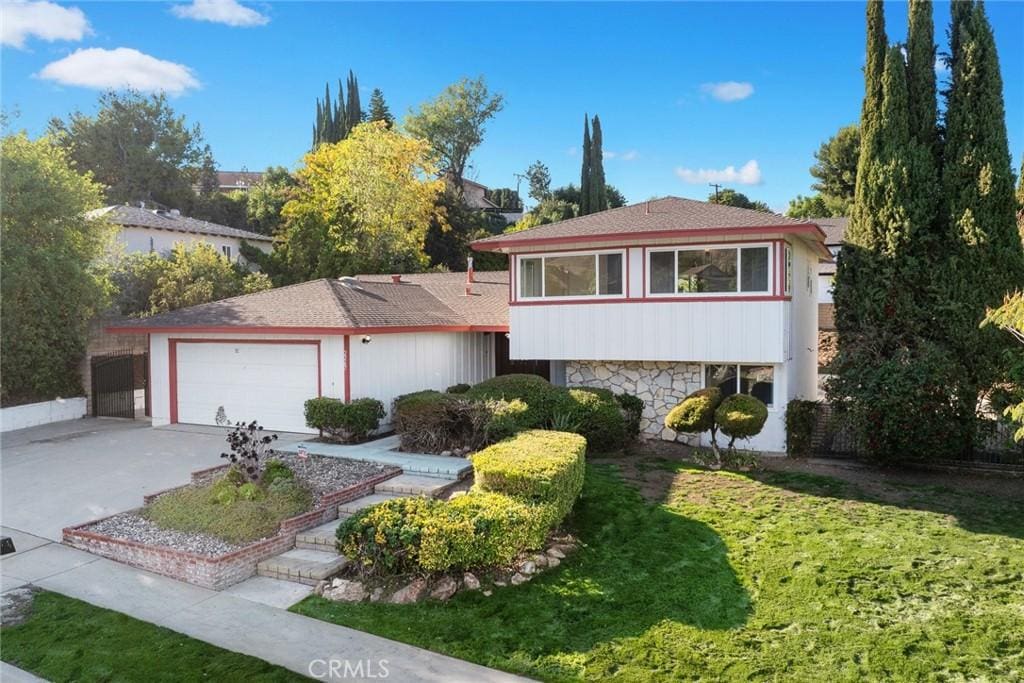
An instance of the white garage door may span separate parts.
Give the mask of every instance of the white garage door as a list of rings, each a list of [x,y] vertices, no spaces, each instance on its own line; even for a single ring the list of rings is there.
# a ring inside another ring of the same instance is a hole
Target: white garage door
[[[256,420],[267,429],[285,431],[309,432],[304,419],[304,401],[318,395],[318,348],[317,344],[217,343],[178,342],[176,347],[178,423],[215,425],[219,408],[223,407],[227,419],[231,422]]]

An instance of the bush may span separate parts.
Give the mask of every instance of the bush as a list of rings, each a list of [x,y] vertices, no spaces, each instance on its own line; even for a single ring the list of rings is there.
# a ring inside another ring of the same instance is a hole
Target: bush
[[[571,389],[557,388],[552,410],[551,426],[577,433],[586,438],[589,452],[604,452],[617,450],[626,444],[626,421],[613,394],[609,390],[586,388],[575,388]]]
[[[748,439],[758,434],[764,426],[768,415],[767,406],[757,398],[746,394],[735,394],[725,398],[715,411],[714,419],[722,432],[730,438],[729,447],[731,451],[737,438]]]
[[[716,387],[703,388],[690,394],[666,415],[664,424],[668,428],[678,432],[698,434],[715,428],[715,412],[722,400],[721,391]]]
[[[470,390],[471,385],[464,383],[460,383],[451,386],[446,389],[446,393],[451,394],[464,394]]]
[[[545,512],[550,526],[558,525],[568,513],[582,489],[584,473],[585,440],[581,435],[532,429],[493,445],[473,455],[472,460],[475,475],[474,486],[478,490],[505,494],[531,504],[551,507]]]
[[[615,395],[615,399],[622,410],[625,418],[625,425],[627,437],[631,439],[636,439],[640,433],[640,425],[645,405],[643,400],[632,394],[623,393]]]
[[[522,417],[524,426],[529,428],[545,426],[551,418],[553,405],[557,400],[558,391],[550,382],[536,375],[524,374],[510,374],[491,378],[472,387],[464,396],[472,400],[522,400],[527,406],[527,410]]]
[[[816,424],[818,404],[817,402],[797,399],[788,402],[785,416],[786,432],[786,444],[787,454],[791,457],[807,457],[811,455],[811,446],[813,431]]]
[[[277,459],[271,459],[265,465],[262,477],[262,484],[269,487],[278,480],[292,480],[294,477],[294,472],[284,463]]]
[[[472,401],[457,395],[432,391],[424,391],[399,397],[395,402],[394,413],[394,426],[400,437],[403,450],[414,452],[437,453],[467,449],[474,450],[512,435],[523,429],[522,418],[528,409],[523,401],[490,400]]]
[[[357,442],[365,439],[380,426],[380,421],[385,415],[383,404],[376,399],[366,398],[355,399],[347,403],[335,398],[320,397],[310,399],[305,402],[305,416],[307,425],[320,431],[321,435],[343,443]]]

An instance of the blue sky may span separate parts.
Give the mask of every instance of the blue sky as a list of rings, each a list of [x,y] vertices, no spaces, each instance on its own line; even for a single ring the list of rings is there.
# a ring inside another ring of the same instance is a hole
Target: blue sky
[[[600,114],[604,130],[607,178],[633,202],[664,194],[705,198],[709,171],[735,170],[724,183],[780,210],[798,193],[808,194],[813,150],[840,126],[856,121],[860,107],[864,50],[864,2],[794,3],[556,4],[552,3],[354,4],[287,2],[234,4],[235,0],[206,0],[205,11],[226,10],[221,16],[241,26],[194,19],[205,14],[182,3],[79,2],[47,7],[57,19],[31,15],[16,25],[5,16],[0,93],[4,110],[20,112],[14,124],[38,135],[49,119],[77,109],[93,112],[98,90],[66,82],[100,82],[116,68],[108,62],[59,62],[80,49],[133,50],[89,55],[137,63],[179,90],[171,104],[191,122],[199,122],[222,170],[261,169],[271,163],[296,167],[309,144],[315,101],[325,83],[355,70],[365,106],[372,88],[381,87],[393,112],[400,115],[462,76],[485,75],[490,86],[505,95],[506,107],[489,125],[484,143],[473,156],[470,176],[492,187],[515,185],[514,175],[539,158],[550,167],[555,185],[578,182],[583,113]],[[1011,147],[1016,168],[1024,151],[1024,2],[987,3],[1000,52]],[[890,42],[905,37],[906,6],[888,1],[885,11]],[[949,4],[935,4],[939,47],[944,47]],[[32,20],[47,24],[33,33]]]

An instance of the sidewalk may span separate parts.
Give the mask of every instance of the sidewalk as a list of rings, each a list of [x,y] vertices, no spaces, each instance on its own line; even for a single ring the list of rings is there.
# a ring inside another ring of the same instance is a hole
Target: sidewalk
[[[332,680],[326,675],[330,661],[350,662],[350,667],[369,672],[367,679],[348,677],[344,680],[378,680],[384,667],[390,680],[405,682],[511,682],[525,679],[352,629],[323,622],[223,592],[212,591],[139,570],[5,527],[2,533],[12,535],[19,551],[0,560],[4,591],[29,583],[163,626],[226,649],[247,654],[321,680]]]

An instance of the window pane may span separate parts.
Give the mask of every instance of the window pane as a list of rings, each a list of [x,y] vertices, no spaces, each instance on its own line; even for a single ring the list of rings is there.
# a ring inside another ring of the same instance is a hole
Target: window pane
[[[544,273],[545,281],[545,297],[594,295],[596,291],[596,258],[592,255],[570,256],[549,257],[545,259]]]
[[[702,292],[737,292],[737,249],[708,249],[706,250],[687,250],[678,252],[678,291],[687,293]]]
[[[769,253],[768,247],[741,248],[741,264],[742,268],[741,279],[741,291],[748,292],[768,292],[768,275]]]
[[[674,252],[652,252],[650,255],[650,289],[651,293],[676,293],[674,267],[675,269]]]
[[[542,273],[541,264],[542,260],[539,258],[529,258],[525,259],[520,259],[520,295],[523,297],[538,297],[542,296]]]
[[[598,256],[600,279],[598,293],[606,295],[621,295],[623,291],[622,264],[622,254],[603,254]]]
[[[723,397],[737,393],[737,386],[736,365],[707,365],[705,368],[705,387],[720,387]]]
[[[749,366],[740,366],[740,391],[753,396],[769,406],[773,404],[773,366]]]

